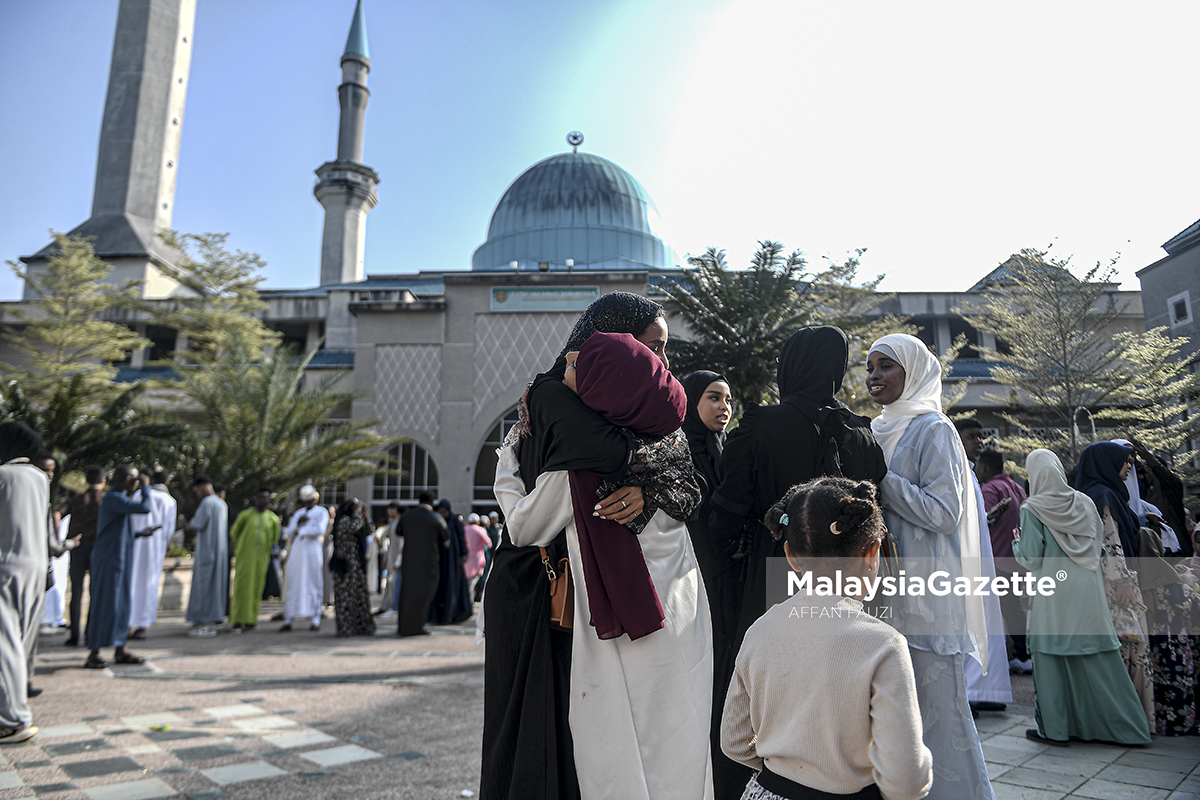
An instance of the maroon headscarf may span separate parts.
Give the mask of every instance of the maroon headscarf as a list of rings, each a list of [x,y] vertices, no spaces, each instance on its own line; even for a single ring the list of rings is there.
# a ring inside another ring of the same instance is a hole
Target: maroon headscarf
[[[627,633],[632,641],[662,628],[665,616],[635,533],[625,526],[593,515],[601,479],[593,473],[574,469],[570,473],[571,493],[592,623],[600,639],[613,639]],[[687,411],[687,398],[682,386],[649,349],[630,334],[593,333],[581,347],[576,365],[576,387],[581,400],[612,424],[649,437],[662,437],[680,428]]]

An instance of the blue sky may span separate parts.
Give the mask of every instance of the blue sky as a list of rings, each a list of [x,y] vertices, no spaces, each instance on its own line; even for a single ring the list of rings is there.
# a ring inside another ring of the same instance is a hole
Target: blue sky
[[[372,66],[364,161],[380,173],[379,204],[369,215],[365,270],[373,274],[469,268],[471,253],[484,239],[492,210],[508,185],[531,164],[564,150],[567,131],[584,131],[584,149],[613,160],[639,179],[659,205],[665,239],[681,254],[723,247],[734,265],[745,265],[758,239],[771,238],[806,251],[812,261],[865,246],[864,273],[888,273],[884,289],[963,290],[1019,247],[1046,247],[1082,266],[1117,255],[1123,288],[1138,288],[1134,272],[1164,255],[1158,245],[1200,217],[1200,108],[1193,102],[1200,55],[1192,37],[1200,24],[1200,3],[1117,3],[807,2],[803,0],[545,0],[408,2],[365,0]],[[264,256],[268,287],[310,286],[317,282],[322,210],[312,195],[313,169],[335,155],[340,54],[350,25],[354,0],[199,0],[174,218],[179,230],[230,232],[232,245]],[[6,158],[0,256],[10,261],[44,246],[48,229],[69,230],[89,216],[117,0],[0,1],[0,153]],[[19,281],[0,274],[0,299],[19,297]]]

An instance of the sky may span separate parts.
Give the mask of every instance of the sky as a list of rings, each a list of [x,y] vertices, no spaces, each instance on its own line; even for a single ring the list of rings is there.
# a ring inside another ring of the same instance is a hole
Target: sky
[[[533,163],[566,150],[565,134],[578,129],[587,137],[581,149],[614,161],[638,179],[657,203],[663,238],[683,257],[716,246],[734,267],[746,266],[760,239],[804,251],[812,268],[864,247],[861,276],[887,275],[881,288],[894,291],[962,291],[1021,247],[1045,248],[1081,269],[1119,256],[1117,278],[1125,289],[1139,288],[1134,272],[1166,255],[1160,245],[1200,217],[1200,105],[1195,103],[1200,5],[1194,2],[936,2],[765,0],[364,0],[372,66],[363,161],[380,173],[379,203],[368,217],[365,268],[368,275],[466,269],[504,190]],[[322,210],[312,194],[315,168],[336,156],[338,66],[354,10],[354,0],[199,0],[172,225],[184,232],[228,232],[230,246],[263,256],[267,288],[310,287],[318,282]],[[14,260],[46,245],[49,229],[67,231],[88,219],[118,0],[0,0],[0,155],[6,160],[0,219],[0,259]],[[0,300],[20,297],[20,281],[8,271],[0,275]]]

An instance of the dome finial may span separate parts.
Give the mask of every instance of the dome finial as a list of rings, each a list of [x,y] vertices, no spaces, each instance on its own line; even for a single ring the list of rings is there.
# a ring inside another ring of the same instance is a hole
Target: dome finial
[[[567,143],[573,147],[573,152],[577,153],[579,145],[583,144],[584,136],[580,131],[570,131],[566,138]]]

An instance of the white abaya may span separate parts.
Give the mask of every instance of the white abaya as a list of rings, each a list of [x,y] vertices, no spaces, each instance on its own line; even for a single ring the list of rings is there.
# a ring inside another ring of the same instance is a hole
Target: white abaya
[[[44,595],[48,554],[47,510],[49,499],[49,482],[45,473],[23,458],[0,465],[0,728],[22,729],[31,725],[32,717],[28,704],[27,689],[30,680],[27,657],[36,639]]]
[[[686,525],[658,510],[638,539],[665,614],[664,628],[632,642],[627,635],[602,641],[591,626],[577,531],[573,517],[568,471],[543,472],[531,494],[525,497],[523,481],[500,461],[494,489],[516,546],[546,545],[566,527],[575,601],[569,716],[574,743],[574,756],[583,800],[695,800],[712,797],[709,733],[712,692],[712,633],[707,599]]]
[[[1005,628],[998,595],[991,594],[983,599],[988,641],[988,668],[985,674],[978,661],[973,658],[966,659],[964,665],[968,688],[968,700],[973,703],[977,702],[1012,703],[1011,681],[1008,667]],[[986,524],[979,524],[981,557],[980,574],[990,580],[996,577],[996,572],[989,529]],[[972,479],[979,509],[979,520],[987,520],[986,507],[978,481],[972,473]]]
[[[41,617],[41,624],[56,627],[62,627],[66,625],[64,618],[66,588],[69,583],[70,550],[57,557],[51,557],[50,561],[54,585],[47,590]],[[51,533],[60,547],[69,530],[70,515],[68,514],[61,521],[56,532]]]
[[[289,623],[295,618],[312,618],[315,624],[319,624],[323,599],[323,555],[322,542],[329,520],[329,513],[319,505],[310,509],[299,509],[292,516],[284,533],[288,541],[288,554],[286,572],[285,618]]]
[[[159,602],[159,587],[167,546],[175,531],[177,515],[177,504],[164,485],[154,485],[150,491],[151,513],[144,515],[135,515],[133,525],[135,532],[150,526],[159,525],[159,529],[148,537],[135,539],[133,547],[131,589],[131,611],[130,626],[134,628],[147,628],[156,621]]]

